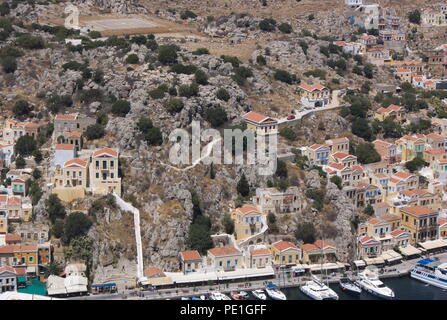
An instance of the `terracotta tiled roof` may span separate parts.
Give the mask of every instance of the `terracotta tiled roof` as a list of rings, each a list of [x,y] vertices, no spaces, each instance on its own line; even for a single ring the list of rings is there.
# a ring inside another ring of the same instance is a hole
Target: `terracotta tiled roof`
[[[3,245],[5,246],[0,246],[0,254],[13,254],[17,246],[15,245]]]
[[[339,170],[341,170],[345,168],[345,165],[337,163],[331,163],[330,162],[329,167]]]
[[[208,250],[208,252],[215,256],[219,256],[232,255],[240,254],[240,251],[234,247],[230,246],[226,246],[222,247],[218,247],[214,248]]]
[[[424,136],[433,140],[444,140],[445,138],[443,136],[436,133],[431,133],[427,134]]]
[[[377,203],[376,203],[372,206],[381,207],[390,207],[390,205],[386,202],[379,202]]]
[[[75,149],[75,145],[71,144],[56,144],[56,150],[73,150]]]
[[[316,150],[322,147],[329,147],[329,145],[327,144],[314,144],[309,147],[309,148],[313,150]]]
[[[405,172],[397,172],[393,175],[396,177],[399,179],[399,178],[402,179],[406,179],[413,176],[412,174]]]
[[[441,218],[438,218],[438,224],[441,226],[447,223],[447,218],[443,217],[439,217]]]
[[[196,250],[192,250],[190,251],[186,251],[180,252],[180,256],[181,255],[183,260],[185,261],[196,260],[200,260],[201,258],[201,257],[200,253]]]
[[[311,92],[317,90],[322,90],[327,88],[318,83],[309,83],[303,82],[299,87],[309,92]]]
[[[400,220],[401,218],[400,216],[393,214],[385,214],[381,216],[380,217],[380,218],[389,222],[389,221],[393,221]]]
[[[156,277],[165,277],[165,275],[163,271],[158,268],[152,267],[148,267],[150,268],[146,268],[144,271],[145,276],[149,278]]]
[[[255,249],[250,251],[250,253],[252,256],[263,255],[270,255],[270,251],[268,249],[264,248],[262,249]]]
[[[345,142],[349,142],[349,139],[347,137],[343,137],[341,138],[337,138],[326,140],[327,145],[328,144],[335,143]]]
[[[8,233],[5,235],[5,239],[6,243],[10,242],[21,241],[22,239],[19,235]]]
[[[305,244],[301,246],[301,250],[306,252],[309,251],[315,250],[319,250],[321,249],[316,246],[317,245],[311,244]]]
[[[64,131],[63,134],[68,136],[75,137],[81,137],[82,135],[82,133],[77,131]]]
[[[81,160],[83,159],[75,158],[70,160],[69,160],[64,163],[64,167],[75,166],[87,167],[87,161]]]
[[[106,154],[112,157],[116,157],[118,156],[118,152],[113,149],[109,148],[102,148],[97,150],[93,153],[93,157],[97,157],[103,154]]]
[[[73,120],[77,118],[77,114],[57,114],[55,117],[55,119],[62,120]]]
[[[331,243],[327,241],[320,240],[316,240],[314,243],[314,245],[321,249],[323,249],[327,247],[330,247],[335,248],[335,246]]]
[[[436,213],[437,212],[426,207],[416,206],[406,206],[408,207],[401,208],[401,210],[407,213],[408,213],[419,216],[424,215]]]
[[[273,247],[280,251],[282,251],[290,248],[293,249],[297,250],[298,248],[297,246],[289,242],[282,240],[281,240],[272,244]]]
[[[15,274],[16,274],[16,273],[15,269],[9,266],[2,266],[4,267],[0,267],[0,273],[7,271],[11,272]]]
[[[383,221],[379,220],[381,219],[376,218],[372,218],[368,220],[367,223],[373,225],[377,224]]]
[[[350,155],[345,153],[339,152],[332,154],[332,157],[340,159],[343,159],[350,156]]]
[[[242,116],[244,119],[255,122],[256,123],[261,123],[267,119],[271,118],[267,116],[253,111],[251,111]]]
[[[253,212],[260,213],[258,209],[254,206],[250,205],[245,205],[235,210],[243,214],[248,214]]]
[[[411,71],[411,69],[405,68],[398,68],[395,70],[399,73],[410,73]]]
[[[446,150],[443,148],[438,148],[434,149],[431,149],[425,150],[425,153],[434,155],[437,154],[441,154],[446,153]]]
[[[9,197],[7,203],[9,205],[13,205],[18,206],[16,205],[21,205],[21,197],[15,196],[11,197]]]
[[[400,229],[397,229],[395,230],[390,233],[392,235],[390,236],[396,237],[404,233],[408,233],[406,232],[405,231]]]

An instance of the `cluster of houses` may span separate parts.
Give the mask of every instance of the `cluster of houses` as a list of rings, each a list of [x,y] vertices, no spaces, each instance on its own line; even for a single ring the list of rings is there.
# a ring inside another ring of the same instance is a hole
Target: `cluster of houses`
[[[45,185],[64,202],[70,202],[76,199],[82,199],[88,194],[101,196],[110,193],[121,194],[121,179],[118,172],[119,166],[119,150],[107,147],[92,149],[85,149],[84,140],[84,133],[88,126],[97,123],[95,119],[76,113],[71,114],[57,114],[53,120],[53,131],[50,147],[42,148],[50,165],[44,168],[34,161],[32,157],[25,157],[26,167],[21,169],[15,167],[16,153],[14,147],[19,138],[23,136],[31,136],[37,140],[50,122],[21,122],[11,119],[4,119],[2,134],[0,141],[0,165],[2,170],[4,185],[0,186],[0,292],[14,290],[26,284],[28,280],[36,277],[49,282],[48,292],[54,291],[54,295],[63,295],[63,290],[67,294],[81,288],[78,293],[86,292],[87,279],[82,275],[83,271],[69,269],[62,277],[54,276],[50,279],[44,279],[43,275],[49,264],[54,258],[61,258],[62,254],[54,255],[55,248],[50,238],[48,225],[32,222],[33,206],[30,197],[30,187],[34,180],[33,170],[37,168],[41,170]]]

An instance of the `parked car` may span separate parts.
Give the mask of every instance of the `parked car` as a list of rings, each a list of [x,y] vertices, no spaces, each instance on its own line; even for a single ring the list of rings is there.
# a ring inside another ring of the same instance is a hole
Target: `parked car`
[[[291,120],[295,119],[295,116],[293,115],[289,115],[287,118],[287,120]]]

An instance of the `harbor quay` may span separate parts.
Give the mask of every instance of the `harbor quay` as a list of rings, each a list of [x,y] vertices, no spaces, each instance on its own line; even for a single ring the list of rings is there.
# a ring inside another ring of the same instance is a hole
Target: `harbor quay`
[[[174,288],[143,290],[128,290],[114,294],[104,295],[93,295],[81,297],[74,297],[69,299],[82,300],[114,299],[117,300],[123,299],[134,300],[154,300],[177,299],[184,297],[189,297],[207,295],[216,290],[226,293],[233,291],[251,291],[259,289],[264,289],[267,284],[272,283],[276,284],[281,288],[292,288],[299,287],[312,278],[309,274],[294,275],[290,270],[276,270],[273,278],[268,280],[260,280],[246,281],[227,283],[220,283],[209,285],[198,285],[194,286],[190,285]],[[425,257],[419,257],[413,259],[405,260],[398,264],[379,268],[379,277],[384,279],[404,277],[408,277],[411,270],[419,260]],[[338,283],[341,277],[347,276],[354,280],[357,280],[357,270],[350,270],[343,272],[330,272],[326,275],[324,272],[320,275],[321,279],[330,284]],[[447,252],[437,254],[428,256],[443,262],[447,261]]]

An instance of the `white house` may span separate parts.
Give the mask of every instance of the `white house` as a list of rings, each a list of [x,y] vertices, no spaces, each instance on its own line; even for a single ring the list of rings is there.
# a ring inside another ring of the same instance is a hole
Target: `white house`
[[[62,167],[65,162],[74,158],[76,158],[76,150],[75,145],[71,144],[57,144],[55,149],[54,164],[56,166],[58,166]]]
[[[357,7],[362,5],[363,4],[363,0],[345,0],[345,4],[351,7]]]
[[[12,156],[14,152],[14,146],[13,144],[10,144],[6,145],[0,146],[0,161],[3,162],[3,167],[10,167],[11,161]],[[0,166],[1,168],[1,163]]]

